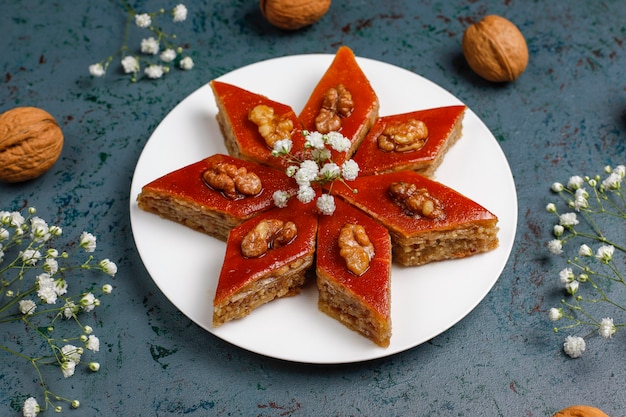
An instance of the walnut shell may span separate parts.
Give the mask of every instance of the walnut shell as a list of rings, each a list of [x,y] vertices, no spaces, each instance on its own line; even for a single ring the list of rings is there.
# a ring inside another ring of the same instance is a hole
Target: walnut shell
[[[478,22],[468,27],[463,35],[462,42],[463,53],[471,69],[482,77],[490,81],[497,82],[513,81],[522,74],[528,64],[529,56],[527,44],[522,34],[515,24],[505,18],[495,15],[488,15]]]
[[[575,405],[562,410],[556,413],[551,417],[609,417],[609,416],[597,408],[584,405]]]
[[[17,107],[0,114],[0,181],[13,183],[30,180],[38,177],[51,168],[60,155],[64,142],[63,134],[54,117],[44,110],[34,107]]]
[[[331,4],[331,0],[260,0],[260,8],[263,15],[271,24],[282,29],[291,30],[295,30],[313,24],[326,14]]]

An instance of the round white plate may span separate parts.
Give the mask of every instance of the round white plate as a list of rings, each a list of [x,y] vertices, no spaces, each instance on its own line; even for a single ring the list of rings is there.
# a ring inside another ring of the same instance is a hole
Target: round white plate
[[[275,358],[306,363],[330,364],[363,361],[387,356],[414,347],[444,332],[473,310],[495,284],[507,261],[514,241],[517,219],[517,196],[511,171],[505,156],[491,132],[469,108],[465,113],[463,136],[450,150],[436,173],[436,179],[480,203],[499,217],[499,248],[491,252],[460,260],[447,261],[414,268],[392,267],[392,318],[393,334],[389,348],[379,347],[317,310],[317,289],[312,282],[297,296],[276,300],[259,308],[243,319],[212,329],[212,302],[225,251],[223,242],[139,209],[135,201],[143,185],[165,174],[216,153],[227,153],[215,118],[217,110],[211,88],[207,84],[187,97],[168,114],[151,136],[138,160],[131,187],[130,217],[136,246],[148,272],[159,288],[179,310],[200,326],[220,338],[244,349]],[[310,93],[332,61],[334,55],[319,54],[282,57],[253,64],[223,75],[219,79],[290,105],[299,113]],[[457,98],[437,85],[407,70],[371,59],[357,59],[380,99],[380,116],[461,103]]]

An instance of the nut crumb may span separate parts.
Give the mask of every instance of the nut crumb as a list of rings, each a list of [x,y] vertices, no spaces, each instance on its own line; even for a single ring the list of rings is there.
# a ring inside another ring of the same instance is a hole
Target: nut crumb
[[[267,145],[272,148],[277,140],[291,139],[294,126],[292,120],[286,115],[282,115],[276,114],[274,108],[264,105],[258,105],[249,111],[247,118],[258,126],[258,130]]]
[[[243,255],[248,258],[253,258],[262,256],[270,249],[284,246],[290,243],[297,236],[297,229],[296,224],[290,221],[284,222],[277,219],[264,219],[257,224],[243,239],[241,245],[241,250]]]
[[[237,199],[243,196],[251,196],[259,194],[262,189],[262,184],[260,179],[254,172],[248,172],[245,167],[238,167],[233,164],[225,163],[218,163],[211,168],[206,170],[203,174],[203,178],[206,183],[213,188],[222,192],[227,197],[231,199]]]
[[[316,127],[317,131],[323,134],[329,133],[333,131],[337,131],[341,128],[342,122],[341,118],[348,117],[354,109],[354,104],[351,93],[341,83],[335,87],[328,88],[324,96],[322,106],[315,120]]]
[[[412,119],[403,123],[397,123],[386,126],[382,133],[378,138],[378,145],[381,150],[389,152],[395,151],[398,152],[406,152],[419,150],[424,146],[428,137],[428,128],[424,122],[416,119]]]
[[[345,259],[347,268],[352,272],[358,276],[362,275],[369,267],[370,262],[374,255],[374,247],[369,238],[364,227],[360,225],[352,224],[345,224],[339,233],[338,243],[340,250],[340,255]]]
[[[419,188],[414,184],[402,182],[393,182],[388,188],[388,192],[391,198],[411,216],[418,216],[430,219],[439,219],[445,217],[445,213],[443,209],[443,204],[438,200],[429,194],[428,190],[423,188]]]

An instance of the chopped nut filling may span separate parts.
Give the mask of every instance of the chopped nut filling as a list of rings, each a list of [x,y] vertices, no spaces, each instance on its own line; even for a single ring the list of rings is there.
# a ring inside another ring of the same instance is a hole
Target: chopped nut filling
[[[292,120],[285,115],[275,114],[274,108],[264,105],[258,105],[249,111],[247,118],[258,126],[258,131],[268,145],[271,149],[276,141],[286,139],[291,139],[293,128],[294,128]]]
[[[423,188],[417,188],[416,184],[412,184],[401,182],[395,182],[390,184],[388,191],[391,198],[411,216],[416,216],[425,217],[431,219],[436,219],[445,217],[445,213],[443,209],[443,204],[435,198],[429,194],[427,190]]]
[[[347,268],[352,272],[358,276],[362,275],[369,267],[370,262],[374,255],[374,247],[369,238],[364,227],[360,225],[352,224],[347,224],[342,227],[338,240],[338,244],[340,249],[340,255],[345,259]]]
[[[425,144],[428,137],[428,129],[425,123],[419,120],[413,119],[406,122],[387,126],[378,138],[378,145],[380,149],[386,151],[407,152],[421,149]]]
[[[229,198],[234,199],[240,198],[244,196],[249,196],[256,195],[262,191],[262,184],[260,179],[254,172],[248,172],[245,167],[238,167],[233,164],[225,163],[218,163],[211,168],[206,170],[203,174],[203,178],[206,183],[213,188],[221,192]]]
[[[241,245],[242,254],[246,257],[250,258],[259,257],[266,253],[269,249],[281,247],[287,245],[294,239],[297,234],[297,228],[295,224],[289,221],[285,222],[277,219],[266,219],[259,222],[243,239]]]
[[[354,108],[354,104],[351,93],[341,84],[334,87],[329,88],[324,95],[322,106],[315,120],[316,128],[318,132],[325,134],[334,131],[338,131],[341,127],[342,123],[341,118],[350,116]]]

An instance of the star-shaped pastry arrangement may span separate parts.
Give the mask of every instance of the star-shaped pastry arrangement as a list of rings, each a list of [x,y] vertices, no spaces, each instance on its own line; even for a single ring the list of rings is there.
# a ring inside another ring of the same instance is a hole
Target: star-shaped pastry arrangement
[[[410,267],[470,256],[495,249],[498,245],[498,218],[487,209],[451,188],[430,178],[451,146],[462,137],[463,105],[442,107],[380,117],[378,98],[350,49],[341,46],[299,115],[288,105],[230,84],[214,80],[210,82],[218,109],[217,117],[228,154],[216,154],[167,174],[145,185],[137,198],[139,207],[226,242],[226,251],[213,303],[213,327],[221,326],[232,320],[243,318],[262,305],[278,298],[297,294],[308,279],[315,279],[319,293],[318,304],[320,310],[382,347],[388,346],[392,335],[390,288],[392,264]],[[289,139],[291,156],[304,158],[307,153],[307,136],[310,131],[327,135],[337,131],[350,142],[346,152],[329,151],[328,159],[339,166],[350,158],[358,164],[359,176],[349,181],[337,181],[313,187],[314,196],[326,194],[334,197],[335,209],[332,214],[321,214],[315,203],[292,198],[279,207],[273,198],[277,191],[293,197],[299,193],[298,181],[287,173],[294,159],[276,157],[275,141]]]

